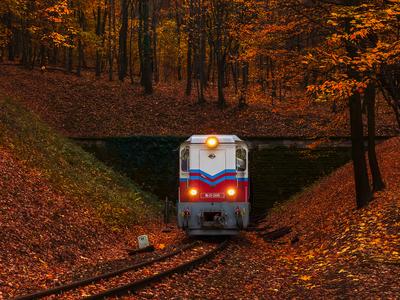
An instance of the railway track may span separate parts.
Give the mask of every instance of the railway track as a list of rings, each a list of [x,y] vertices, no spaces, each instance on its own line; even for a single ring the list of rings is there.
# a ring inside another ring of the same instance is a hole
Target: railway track
[[[46,297],[60,299],[64,298],[73,299],[104,299],[108,297],[125,295],[144,287],[151,283],[160,281],[166,277],[176,273],[183,272],[194,267],[211,258],[221,251],[227,246],[228,240],[224,240],[218,244],[202,242],[197,241],[183,246],[169,253],[155,257],[139,263],[130,265],[121,269],[99,275],[56,287],[17,297],[15,300],[25,300],[38,299]]]

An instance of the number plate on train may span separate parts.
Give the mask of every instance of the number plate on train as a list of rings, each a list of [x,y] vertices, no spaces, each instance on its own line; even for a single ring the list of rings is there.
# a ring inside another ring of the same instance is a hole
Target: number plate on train
[[[220,198],[225,198],[225,194],[223,193],[201,193],[201,198],[207,199]]]

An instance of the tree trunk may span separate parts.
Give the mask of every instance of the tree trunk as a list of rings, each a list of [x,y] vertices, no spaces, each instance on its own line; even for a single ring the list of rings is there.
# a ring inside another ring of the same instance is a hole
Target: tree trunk
[[[104,0],[104,4],[103,19],[101,23],[101,32],[100,30],[101,36],[101,46],[104,51],[105,48],[105,41],[106,43],[105,36],[107,22],[108,10],[108,0]],[[105,54],[101,53],[101,62],[100,66],[101,68],[101,72],[103,72],[106,65],[105,61],[104,60],[104,55]]]
[[[200,34],[200,48],[199,63],[200,91],[199,102],[200,104],[205,103],[204,90],[206,86],[206,76],[205,72],[206,56],[206,39],[205,24],[206,22],[205,17],[206,19],[205,13],[202,8],[204,6],[204,2],[199,0],[199,6],[200,22],[199,26]]]
[[[193,0],[189,0],[189,21],[187,27],[188,33],[187,54],[187,72],[186,95],[190,97],[192,90],[193,68],[193,59],[192,55],[193,47],[193,25],[194,9]]]
[[[68,47],[67,52],[68,53],[67,56],[67,71],[68,73],[72,73],[73,67],[73,49],[72,47]]]
[[[179,81],[183,80],[182,79],[182,58],[181,39],[181,35],[182,17],[180,12],[180,8],[178,4],[178,0],[175,0],[175,6],[176,14],[175,16],[176,20],[176,24],[177,44],[178,51],[177,64],[177,76]]]
[[[47,53],[46,48],[44,45],[41,45],[40,48],[40,54],[39,52],[40,61],[39,63],[40,67],[45,66],[47,64],[47,60],[46,53]]]
[[[132,85],[134,82],[134,63],[132,54],[133,50],[133,46],[134,28],[133,22],[131,22],[130,31],[129,50],[129,72],[130,78]],[[132,2],[131,4],[131,17],[133,20],[135,13],[135,6]]]
[[[143,23],[143,73],[142,75],[145,93],[148,94],[152,94],[153,90],[152,81],[152,76],[151,55],[152,55],[150,35],[149,28],[149,0],[141,0],[142,3]]]
[[[77,75],[81,77],[81,72],[84,65],[85,60],[84,57],[84,45],[82,41],[82,35],[81,33],[78,37],[78,58]],[[79,7],[78,14],[78,20],[80,28],[82,32],[86,32],[87,28],[86,23],[86,19],[84,11],[80,8]]]
[[[259,66],[258,64],[259,72],[258,81],[260,85],[262,92],[265,93],[266,91],[266,81],[264,72],[265,70],[265,59],[264,55],[260,55],[259,58]]]
[[[56,65],[58,64],[58,53],[59,49],[56,47],[54,47],[51,51],[50,62],[51,64]]]
[[[81,76],[82,67],[83,63],[83,47],[81,39],[79,37],[78,42],[78,58],[77,75],[80,76]]]
[[[372,176],[373,191],[379,191],[383,190],[385,186],[382,178],[377,158],[376,154],[375,143],[375,113],[376,93],[376,89],[374,83],[370,83],[367,88],[365,94],[365,98],[367,106],[368,120],[368,154],[369,164]]]
[[[209,41],[209,54],[207,71],[206,84],[208,85],[211,80],[214,81],[211,79],[212,71],[213,73],[214,59],[214,51],[213,46],[211,41]]]
[[[159,4],[157,0],[153,0],[153,6],[152,21],[151,26],[153,35],[152,38],[153,45],[152,48],[153,52],[152,61],[152,69],[154,77],[154,82],[159,82],[159,69],[158,65],[157,46],[158,39],[157,30],[159,14]]]
[[[191,95],[192,89],[192,84],[193,70],[192,51],[192,44],[190,35],[188,39],[187,52],[187,76],[186,91],[186,95],[189,96]]]
[[[217,77],[218,99],[218,106],[222,108],[226,105],[224,94],[225,78],[225,67],[226,62],[225,60],[226,50],[223,49],[223,40],[225,40],[223,36],[223,25],[224,20],[223,16],[225,15],[224,6],[219,2],[217,3],[215,20],[214,20],[216,28],[215,39],[216,39],[215,44],[215,55],[217,63],[217,73],[218,79]]]
[[[353,161],[354,175],[356,194],[356,203],[358,208],[364,207],[372,199],[372,194],[370,189],[365,156],[364,149],[363,127],[362,116],[361,100],[359,94],[354,94],[349,98],[350,116],[351,135],[352,147],[352,157]]]
[[[109,6],[110,14],[108,22],[108,48],[109,46],[108,53],[109,71],[108,73],[109,81],[113,81],[114,63],[114,53],[113,44],[114,42],[112,36],[114,25],[113,27],[113,22],[115,19],[115,7],[114,0],[109,0]]]
[[[274,102],[277,96],[277,88],[275,72],[275,66],[273,61],[271,57],[269,59],[270,63],[270,67],[271,85],[271,101],[273,107],[274,103]]]
[[[11,12],[8,12],[5,18],[6,18],[6,25],[8,29],[9,30],[13,32],[13,33],[8,44],[8,60],[10,61],[14,61],[15,57],[15,53],[14,40],[15,39],[14,34],[15,33],[12,28],[12,24],[13,16]]]
[[[143,2],[144,1],[140,0],[138,4],[139,4],[139,9],[138,7],[139,15],[138,34],[138,50],[139,54],[140,70],[140,83],[144,88],[144,79],[143,75],[144,71],[144,64],[143,45]]]
[[[239,108],[243,108],[247,106],[247,97],[248,81],[249,63],[245,62],[244,61],[242,68],[242,88],[240,93],[239,102]]]
[[[96,77],[100,77],[101,73],[101,53],[98,45],[96,51],[96,56],[95,71]],[[96,21],[96,34],[99,39],[101,35],[101,8],[100,4],[97,8]]]
[[[31,55],[30,68],[31,69],[33,70],[36,62],[37,51],[37,47],[35,45],[33,48],[33,55]]]
[[[221,58],[219,58],[218,61],[217,69],[218,77],[218,106],[222,108],[223,107],[227,104],[226,103],[224,95],[224,88],[225,68],[225,61]]]
[[[128,62],[127,53],[127,42],[128,20],[128,0],[121,0],[121,26],[119,34],[119,81],[123,81],[126,76],[127,72],[127,60]]]
[[[379,76],[380,86],[382,94],[387,102],[392,108],[396,118],[399,130],[400,130],[400,80],[399,82],[400,74],[400,65],[389,66],[385,65],[381,67],[381,73]]]
[[[21,61],[22,59],[22,64],[25,68],[29,68],[30,66],[31,57],[32,53],[32,46],[30,34],[28,30],[27,29],[29,25],[27,20],[22,18],[21,20],[22,36],[22,56]],[[34,9],[32,8],[30,7],[30,9]]]
[[[365,207],[372,198],[372,194],[369,183],[366,160],[364,150],[363,122],[362,117],[362,111],[360,94],[354,91],[354,94],[349,97],[350,120],[352,149],[352,154],[356,195],[356,203],[358,208]],[[351,58],[357,57],[357,48],[352,43],[348,42],[346,46],[347,55]],[[350,79],[359,79],[360,75],[355,69],[349,67],[347,72]],[[350,18],[345,21],[345,32],[350,33],[350,24],[351,20]]]

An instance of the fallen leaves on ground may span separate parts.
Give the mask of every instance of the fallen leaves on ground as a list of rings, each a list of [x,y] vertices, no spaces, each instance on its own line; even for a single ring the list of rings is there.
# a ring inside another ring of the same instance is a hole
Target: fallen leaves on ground
[[[126,249],[137,248],[136,237],[141,234],[148,234],[150,241],[166,246],[176,242],[183,235],[175,230],[170,235],[161,234],[161,225],[156,222],[142,226],[135,226],[117,233],[100,219],[93,210],[64,196],[52,188],[51,184],[37,170],[29,168],[25,163],[15,158],[10,151],[0,147],[0,287],[1,295],[6,298],[71,281],[78,271],[84,274],[89,274],[83,271],[90,269],[94,271],[103,265],[109,265],[111,262],[126,259],[127,255]],[[114,268],[119,264],[113,263]]]
[[[261,226],[272,229],[289,226],[293,229],[291,234],[281,240],[287,243],[268,244],[256,233],[245,233],[233,240],[228,249],[206,264],[182,275],[177,275],[138,293],[133,297],[162,299],[177,298],[241,299],[299,298],[396,298],[400,293],[398,281],[400,244],[400,180],[400,141],[398,137],[379,146],[381,169],[387,185],[386,191],[378,193],[368,207],[356,211],[351,165],[346,165],[292,201],[275,208]],[[233,132],[244,135],[314,135],[330,121],[331,114],[325,106],[313,104],[296,106],[296,100],[279,103],[273,108],[258,99],[242,112],[233,107],[220,111],[210,104],[200,107],[183,97],[178,87],[159,87],[155,95],[148,97],[141,95],[138,88],[130,85],[52,73],[33,72],[9,66],[0,66],[0,88],[2,92],[14,96],[64,134],[72,136],[100,136],[146,134],[188,135],[194,132]],[[12,149],[0,148],[0,282],[1,297],[7,297],[72,280],[75,271],[83,275],[123,264],[126,258],[126,249],[135,247],[137,235],[148,233],[151,241],[157,245],[171,245],[183,237],[178,231],[163,235],[156,223],[115,232],[104,224],[90,209],[76,202],[54,189],[39,169],[35,169],[13,155]],[[390,134],[394,132],[392,126],[380,118],[379,134]],[[347,133],[346,125],[334,128],[333,135]],[[296,235],[299,241],[290,245]]]
[[[155,88],[155,93],[150,96],[144,96],[141,87],[128,82],[108,81],[104,79],[95,79],[93,74],[87,73],[82,77],[67,75],[61,72],[41,72],[37,70],[26,70],[17,66],[0,65],[0,91],[7,95],[18,99],[30,109],[39,114],[41,118],[64,135],[72,137],[94,137],[150,135],[187,136],[194,134],[226,133],[247,136],[301,136],[305,137],[324,136],[347,136],[349,132],[348,121],[346,113],[333,114],[329,103],[317,103],[307,99],[303,93],[295,93],[285,100],[275,101],[273,105],[266,95],[255,89],[251,91],[248,102],[249,106],[243,109],[238,109],[236,96],[227,88],[228,107],[222,110],[216,107],[215,87],[210,87],[207,93],[208,102],[204,105],[196,105],[195,92],[191,98],[186,96],[183,82],[170,85],[160,83]],[[398,130],[393,112],[381,98],[377,119],[377,135],[395,135]]]

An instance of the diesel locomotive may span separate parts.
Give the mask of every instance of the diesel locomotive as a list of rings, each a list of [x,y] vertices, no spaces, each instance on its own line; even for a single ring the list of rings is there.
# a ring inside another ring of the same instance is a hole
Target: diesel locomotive
[[[180,146],[180,158],[179,171],[180,177],[179,194],[177,207],[178,211],[178,225],[190,235],[234,235],[247,227],[249,220],[250,207],[249,170],[248,166],[249,150],[245,142],[235,135],[193,135]]]

